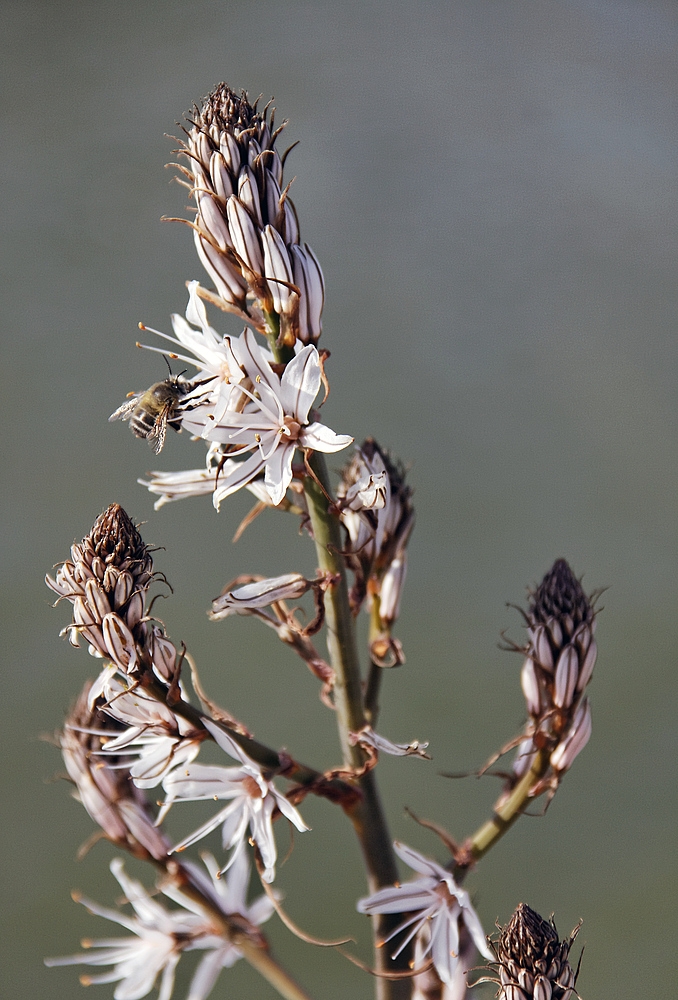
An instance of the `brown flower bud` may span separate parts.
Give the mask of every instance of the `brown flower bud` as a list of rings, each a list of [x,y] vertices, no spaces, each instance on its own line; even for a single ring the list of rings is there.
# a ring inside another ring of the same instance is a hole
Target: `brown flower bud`
[[[521,673],[521,683],[530,719],[524,735],[532,741],[532,750],[545,749],[550,755],[552,790],[586,744],[591,734],[591,715],[589,701],[583,698],[583,692],[590,680],[597,655],[595,638],[595,595],[588,597],[565,560],[559,558],[531,595],[526,618],[528,626],[528,643]],[[514,778],[520,777],[526,757],[525,745],[521,745],[513,766]]]
[[[351,601],[354,612],[358,611],[368,593],[380,595],[380,617],[387,626],[398,617],[399,604],[406,573],[407,557],[406,549],[414,524],[414,510],[411,502],[412,490],[405,480],[405,471],[402,465],[393,461],[374,439],[368,438],[356,452],[353,459],[342,471],[342,480],[338,488],[338,504],[348,537],[345,553],[346,563],[354,573],[355,581],[351,593]]]
[[[65,629],[72,644],[77,646],[79,637],[86,639],[93,655],[110,659],[125,673],[135,673],[143,666],[153,666],[160,677],[170,681],[176,652],[158,625],[148,621],[146,602],[147,592],[154,575],[151,555],[134,523],[119,504],[111,504],[97,519],[91,531],[81,542],[71,547],[71,559],[58,566],[54,577],[46,576],[46,583],[59,597],[73,603],[73,622]]]
[[[526,904],[520,903],[506,926],[501,929],[497,940],[489,942],[495,954],[499,988],[497,996],[501,1000],[574,1000],[576,975],[569,962],[569,953],[581,925],[576,926],[568,938],[560,942],[553,919],[546,921]]]

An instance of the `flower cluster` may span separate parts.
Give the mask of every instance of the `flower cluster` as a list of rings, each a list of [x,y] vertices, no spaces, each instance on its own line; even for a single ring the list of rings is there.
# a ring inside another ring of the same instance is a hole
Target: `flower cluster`
[[[212,818],[175,846],[174,850],[181,851],[205,836],[218,827],[222,826],[222,843],[225,850],[234,849],[231,858],[224,870],[228,869],[239,853],[244,850],[248,828],[261,856],[265,868],[263,877],[267,883],[274,880],[277,854],[272,823],[275,811],[282,814],[301,832],[309,830],[298,811],[279,791],[258,765],[249,757],[221,727],[207,719],[203,723],[219,746],[229,755],[240,762],[240,766],[226,768],[218,766],[191,764],[184,768],[174,770],[166,776],[163,782],[166,798],[159,818],[160,822],[172,804],[177,801],[226,800],[229,804],[217,812]]]
[[[566,561],[558,559],[531,596],[526,618],[528,628],[528,643],[521,673],[521,683],[530,718],[517,751],[512,770],[515,781],[529,770],[537,752],[542,750],[548,753],[552,787],[559,781],[589,740],[591,733],[591,709],[584,692],[591,678],[597,655],[594,597],[587,597]]]
[[[73,896],[93,914],[115,922],[131,932],[131,937],[84,941],[85,953],[45,960],[48,966],[83,964],[91,966],[114,966],[110,971],[81,977],[83,985],[117,982],[115,1000],[131,1000],[147,996],[160,976],[159,1000],[169,1000],[173,990],[176,967],[183,953],[192,950],[204,951],[189,988],[188,1000],[205,1000],[215,984],[221,969],[231,967],[242,955],[234,933],[230,938],[215,919],[215,914],[168,881],[160,885],[160,890],[180,908],[167,910],[137,881],[127,876],[121,859],[115,858],[110,867],[134,912],[134,916],[104,907],[77,894]],[[238,927],[240,937],[257,937],[256,928],[270,917],[273,911],[273,903],[264,895],[248,905],[246,900],[249,877],[249,863],[245,854],[241,854],[226,879],[219,879],[214,860],[209,854],[204,859],[211,879],[192,866],[184,871],[185,880],[202,889],[204,895],[224,917],[238,917],[233,923]]]
[[[93,655],[111,658],[124,672],[133,673],[138,669],[138,644],[150,642],[159,655],[156,669],[165,676],[174,663],[173,651],[163,644],[160,637],[149,633],[149,623],[146,618],[145,596],[153,576],[152,559],[135,526],[124,510],[117,504],[112,504],[97,519],[91,531],[80,544],[72,545],[71,558],[58,566],[55,576],[46,576],[46,583],[59,597],[73,603],[73,621],[65,630],[73,646],[79,646],[79,636],[86,640]]]
[[[113,842],[157,860],[198,840],[223,822],[224,847],[237,853],[244,849],[247,827],[263,858],[268,882],[274,878],[276,853],[272,824],[274,815],[283,814],[301,830],[307,829],[297,810],[287,801],[264,772],[217,723],[191,708],[178,678],[180,661],[175,668],[176,650],[157,623],[153,623],[146,612],[145,597],[154,573],[150,554],[134,524],[122,508],[113,504],[97,520],[89,535],[71,550],[72,560],[61,565],[47,585],[74,604],[74,619],[68,634],[83,632],[98,656],[108,655],[110,660],[93,684],[87,684],[67,722],[61,741],[66,766],[85,808]],[[229,806],[174,849],[158,828],[173,801],[204,798],[226,798]],[[193,764],[204,741],[211,738],[240,764],[236,769]],[[140,791],[162,784],[168,797],[157,819]],[[124,644],[104,639],[109,636],[124,636]]]
[[[238,94],[222,83],[195,109],[179,152],[197,214],[193,227],[197,254],[216,287],[218,305],[246,318],[261,333],[280,325],[280,342],[292,347],[297,340],[305,344],[317,342],[322,330],[321,318],[324,302],[324,283],[321,268],[309,244],[301,244],[296,210],[289,196],[289,185],[283,188],[283,168],[287,153],[281,157],[274,145],[286,123],[274,128],[274,111],[269,104],[260,113],[243,92]]]
[[[117,766],[119,760],[111,757],[103,764],[98,756],[107,743],[126,734],[126,730],[97,706],[98,701],[92,704],[92,687],[88,682],[68,718],[60,738],[63,759],[69,776],[74,785],[76,795],[88,813],[110,841],[142,859],[165,860],[171,849],[171,843],[156,825],[154,812],[140,788],[130,777],[128,768]]]
[[[198,295],[198,283],[190,283],[187,321],[175,315],[173,321],[175,337],[164,336],[180,348],[173,355],[196,366],[201,387],[197,399],[188,398],[185,407],[179,410],[181,425],[187,432],[210,443],[206,468],[171,474],[154,472],[150,481],[143,481],[150,491],[160,495],[158,506],[171,500],[211,492],[216,509],[227,496],[244,486],[251,486],[259,498],[276,507],[281,503],[292,480],[292,462],[296,449],[333,453],[344,448],[354,440],[349,435],[340,435],[308,415],[321,387],[322,371],[318,350],[311,344],[306,345],[286,364],[281,375],[274,370],[272,354],[256,341],[254,333],[247,328],[239,338],[220,337],[208,322],[204,305]]]
[[[303,1000],[308,996],[273,958],[259,927],[276,909],[286,926],[310,941],[286,916],[272,887],[278,862],[274,825],[281,818],[301,833],[309,829],[298,808],[311,793],[341,806],[359,838],[371,892],[356,907],[372,918],[380,992],[384,998],[463,1000],[478,952],[492,965],[502,1000],[573,1000],[576,977],[569,963],[571,938],[560,943],[554,927],[522,904],[490,946],[462,879],[539,794],[555,789],[592,732],[587,691],[596,659],[594,605],[564,560],[558,560],[530,597],[521,681],[530,719],[518,740],[518,753],[492,817],[461,845],[432,820],[420,824],[439,835],[453,857],[445,868],[390,836],[374,777],[381,754],[429,759],[426,742],[395,743],[375,731],[383,669],[405,663],[401,645],[391,633],[400,611],[414,511],[404,468],[370,437],[362,442],[335,487],[322,455],[341,451],[354,441],[319,421],[318,395],[330,391],[325,365],[330,352],[318,350],[324,300],[323,275],[312,249],[300,240],[298,219],[285,182],[273,111],[220,83],[188,119],[178,165],[195,206],[194,246],[215,288],[189,282],[186,313],[172,316],[172,335],[153,330],[171,357],[195,369],[195,376],[174,375],[127,399],[109,418],[128,420],[133,433],[161,452],[168,426],[206,444],[205,465],[180,472],[151,472],[143,483],[162,505],[188,496],[211,495],[215,507],[243,487],[258,500],[238,532],[266,507],[294,513],[316,550],[316,572],[236,576],[211,603],[210,620],[245,614],[265,622],[323,684],[319,695],[338,723],[341,764],[317,770],[266,746],[206,695],[185,645],[175,646],[153,612],[152,583],[163,581],[135,524],[120,506],[113,503],[46,582],[58,599],[72,604],[72,620],[63,631],[75,647],[84,642],[102,666],[96,679],[86,683],[58,738],[75,794],[106,839],[159,872],[155,894],[127,875],[119,858],[110,867],[134,912],[108,909],[78,896],[90,912],[122,925],[130,936],[82,942],[85,953],[48,961],[49,965],[88,964],[106,971],[82,978],[83,983],[116,983],[115,1000],[141,1000],[158,983],[160,1000],[170,1000],[178,961],[187,950],[201,953],[187,1000],[205,1000],[221,972],[243,956],[285,997]],[[218,803],[198,827],[177,841],[163,831],[168,811],[186,802]],[[206,302],[247,322],[240,336],[222,335],[209,323]],[[183,852],[218,831],[222,854],[202,856],[208,873]],[[362,608],[369,612],[366,673],[361,670],[356,619]],[[251,858],[267,894],[247,902]],[[411,881],[398,883],[397,857],[417,873]],[[227,761],[204,763],[206,742]],[[324,629],[328,659],[313,645]]]

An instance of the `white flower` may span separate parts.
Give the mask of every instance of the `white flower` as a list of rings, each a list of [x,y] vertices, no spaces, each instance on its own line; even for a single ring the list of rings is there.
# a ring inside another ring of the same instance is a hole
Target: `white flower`
[[[207,895],[213,897],[224,914],[229,915],[238,914],[256,927],[268,920],[274,911],[273,902],[263,894],[248,905],[247,896],[250,874],[250,866],[247,852],[241,851],[236,857],[229,871],[222,877],[216,860],[209,852],[201,855],[212,880],[206,878],[201,869],[189,862],[186,864],[196,885]],[[191,949],[204,949],[208,952],[200,961],[190,986],[187,1000],[204,1000],[212,989],[222,968],[231,968],[242,955],[242,951],[233,943],[218,934],[197,939],[190,945]],[[174,898],[173,890],[167,888],[166,893]]]
[[[135,912],[135,916],[129,916],[118,911],[103,907],[82,897],[77,898],[92,913],[117,923],[131,931],[133,936],[87,941],[82,945],[93,952],[45,960],[47,966],[79,964],[98,966],[113,965],[114,969],[97,975],[82,977],[83,985],[118,982],[114,994],[115,1000],[139,1000],[150,992],[158,976],[162,972],[158,1000],[169,1000],[172,993],[176,966],[183,950],[190,946],[192,941],[213,932],[206,914],[197,912],[193,908],[168,911],[152,898],[141,884],[126,875],[121,859],[114,859],[109,866]],[[189,902],[184,896],[180,898],[184,906]]]
[[[175,846],[174,850],[182,850],[205,836],[221,824],[224,849],[235,849],[226,870],[244,848],[248,826],[252,837],[260,852],[265,868],[264,878],[268,883],[274,880],[277,853],[273,831],[272,818],[276,808],[301,832],[309,829],[296,809],[263,774],[260,766],[245,754],[243,750],[215,723],[205,718],[204,724],[219,745],[233,758],[240,761],[242,766],[227,768],[216,766],[191,764],[179,771],[172,771],[162,782],[167,795],[157,822],[161,822],[174,801],[228,800],[228,804],[189,836]]]
[[[154,503],[154,509],[158,510],[166,504],[192,496],[213,494],[215,490],[223,479],[239,468],[239,462],[225,458],[220,445],[214,443],[209,446],[206,456],[206,462],[203,468],[173,472],[152,471],[148,480],[140,479],[136,481],[161,498]],[[270,505],[271,501],[268,491],[259,479],[247,484],[246,488],[260,501]]]
[[[194,365],[198,370],[194,400],[182,413],[181,425],[189,434],[222,446],[209,448],[206,469],[174,473],[153,473],[150,481],[139,481],[161,497],[156,506],[187,496],[212,492],[215,508],[227,496],[256,479],[263,472],[264,501],[276,506],[282,501],[292,478],[292,460],[296,447],[332,453],[347,447],[353,440],[349,435],[339,435],[322,423],[308,421],[309,411],[321,387],[321,369],[317,350],[312,344],[302,348],[280,377],[272,370],[272,353],[257,343],[254,333],[247,328],[239,338],[220,337],[208,322],[204,304],[197,294],[198,282],[189,285],[189,302],[185,319],[175,314],[172,319],[175,337],[156,331],[150,331],[191,353],[172,352],[172,356]],[[235,456],[248,456],[234,462]]]
[[[101,737],[101,748],[94,755],[124,757],[123,762],[109,765],[113,769],[127,769],[135,785],[140,788],[156,787],[174,768],[187,764],[196,758],[205,735],[201,729],[197,729],[158,700],[147,695],[141,687],[128,688],[126,681],[121,679],[115,666],[105,668],[90,689],[88,701],[90,710],[94,710],[97,700],[102,697],[106,702],[99,708],[126,728],[118,733],[90,728],[84,731]]]
[[[433,967],[428,967],[426,971],[414,977],[415,988],[411,1000],[428,1000],[432,996],[439,997],[439,1000],[466,1000],[470,996],[469,987],[466,976],[468,971],[476,964],[476,951],[473,941],[465,936],[460,945],[460,953],[452,981],[442,985]],[[413,968],[420,968],[425,962],[425,957],[430,949],[430,929],[427,924],[416,937],[413,964]]]
[[[451,874],[440,866],[402,843],[395,842],[394,847],[398,856],[423,877],[410,882],[383,889],[357,903],[358,912],[369,914],[411,913],[385,940],[390,940],[400,932],[409,928],[408,932],[392,956],[396,957],[409,942],[427,926],[430,932],[430,940],[424,954],[430,952],[437,973],[443,983],[450,984],[454,981],[459,957],[459,919],[463,920],[469,933],[479,952],[488,959],[492,959],[479,918],[472,906],[468,893],[457,886]]]
[[[385,469],[375,474],[365,475],[346,489],[345,497],[339,504],[340,509],[347,509],[353,512],[358,512],[364,509],[384,509],[387,497],[390,492],[390,483]]]
[[[321,386],[321,370],[317,348],[308,344],[287,365],[281,378],[274,372],[263,349],[259,346],[250,330],[245,331],[237,347],[241,362],[254,387],[251,393],[243,384],[233,388],[234,394],[241,393],[248,397],[241,412],[229,408],[218,414],[208,415],[202,433],[205,438],[231,448],[230,455],[248,455],[235,469],[222,478],[214,493],[213,501],[216,508],[224,498],[248,483],[263,471],[265,485],[273,505],[279,505],[292,479],[292,459],[297,448],[333,453],[346,447],[353,439],[347,435],[339,435],[320,422],[307,423],[309,412]],[[195,409],[185,416],[190,418],[193,430],[200,411]]]
[[[186,319],[178,314],[171,315],[175,337],[145,326],[143,329],[156,335],[178,347],[181,351],[171,350],[172,357],[195,366],[199,372],[194,380],[202,382],[207,380],[207,388],[212,399],[216,401],[224,387],[240,382],[245,377],[229,337],[220,335],[208,322],[205,306],[198,294],[199,282],[193,281],[188,284],[189,300],[186,311]],[[160,348],[144,345],[146,349],[161,353],[166,353]],[[191,353],[179,353],[183,350]],[[204,396],[202,390],[198,396]]]

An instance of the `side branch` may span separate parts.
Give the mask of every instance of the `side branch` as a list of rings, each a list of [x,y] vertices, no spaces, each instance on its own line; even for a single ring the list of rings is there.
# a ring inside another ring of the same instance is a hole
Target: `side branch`
[[[462,878],[471,866],[485,855],[498,841],[516,821],[535,797],[535,787],[538,787],[549,766],[549,757],[545,751],[541,750],[537,752],[530,768],[515,786],[506,798],[501,798],[491,819],[487,821],[462,845],[452,872],[455,878]]]

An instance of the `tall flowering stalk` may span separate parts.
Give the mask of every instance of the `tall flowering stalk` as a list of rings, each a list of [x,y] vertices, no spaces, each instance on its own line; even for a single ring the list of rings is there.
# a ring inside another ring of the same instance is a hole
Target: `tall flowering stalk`
[[[403,596],[415,512],[404,466],[371,437],[354,449],[335,484],[323,456],[345,450],[354,440],[322,423],[319,412],[329,390],[328,351],[318,349],[325,285],[316,255],[301,239],[299,220],[283,177],[288,152],[278,152],[283,125],[275,127],[275,112],[220,84],[187,119],[178,164],[196,216],[190,220],[196,251],[213,287],[191,280],[185,316],[172,316],[172,334],[152,330],[162,343],[148,346],[196,369],[135,393],[113,412],[161,452],[167,425],[205,443],[204,459],[193,470],[151,472],[143,484],[158,497],[156,507],[187,497],[210,496],[218,511],[235,491],[246,488],[257,502],[237,533],[264,510],[293,515],[315,548],[315,575],[292,570],[270,579],[249,570],[227,582],[208,610],[213,622],[245,615],[265,623],[308,669],[338,732],[340,759],[326,772],[266,745],[205,693],[188,650],[175,644],[153,610],[157,589],[165,584],[135,523],[117,503],[109,506],[46,583],[73,612],[63,631],[73,646],[85,646],[99,664],[98,677],[85,683],[58,739],[74,793],[106,840],[156,870],[156,891],[129,877],[118,857],[110,865],[131,909],[114,910],[77,896],[90,912],[125,927],[131,936],[88,941],[82,953],[48,961],[50,965],[86,964],[106,969],[81,981],[115,984],[115,1000],[138,1000],[158,985],[160,1000],[170,1000],[177,965],[187,951],[200,952],[187,1000],[205,1000],[226,970],[243,957],[288,1000],[309,996],[273,956],[261,926],[276,910],[286,925],[310,943],[315,940],[288,919],[273,884],[280,864],[277,840],[281,824],[308,834],[303,801],[312,794],[344,812],[362,847],[367,894],[355,904],[372,922],[376,992],[379,1000],[462,1000],[470,988],[469,971],[484,957],[505,1000],[571,1000],[576,977],[567,958],[575,935],[559,944],[554,927],[522,904],[497,940],[487,939],[463,879],[536,798],[551,799],[592,733],[588,688],[597,654],[594,605],[564,559],[558,560],[529,598],[526,642],[511,644],[524,655],[520,679],[528,716],[524,729],[491,759],[518,748],[490,818],[462,842],[430,820],[421,823],[440,837],[448,852],[445,865],[391,838],[375,780],[380,754],[430,759],[421,740],[397,743],[375,730],[384,676],[406,663],[402,644],[394,634]],[[219,332],[207,307],[234,314],[248,324],[240,335]],[[197,828],[181,824],[182,803],[211,802],[208,816]],[[190,849],[209,838],[217,853],[202,855],[207,871],[190,858]],[[363,609],[369,616],[367,650],[359,649],[356,624]],[[265,893],[249,900],[249,877],[255,867]],[[170,839],[164,823],[171,808],[181,835]],[[410,881],[399,881],[398,859],[416,873]],[[222,760],[206,764],[201,755],[207,742]]]

